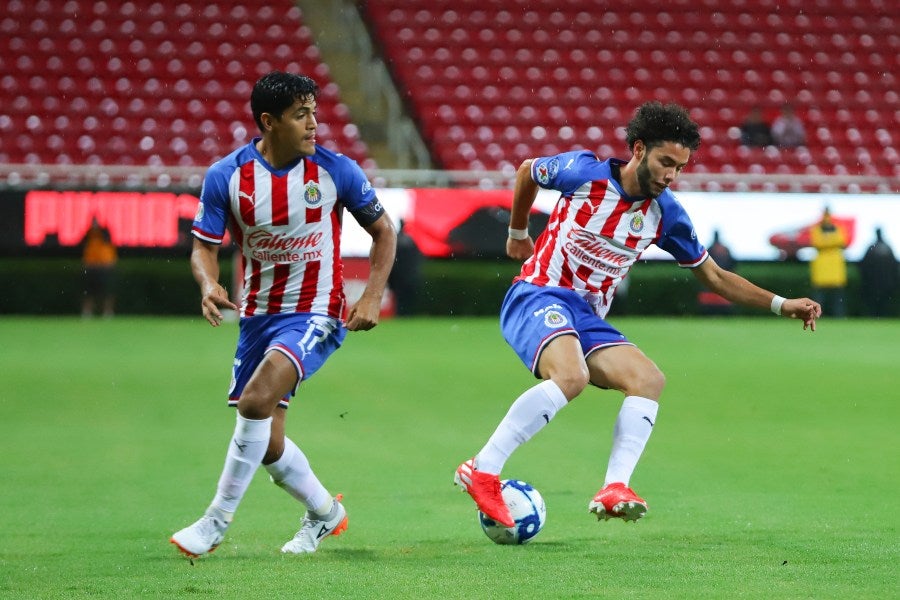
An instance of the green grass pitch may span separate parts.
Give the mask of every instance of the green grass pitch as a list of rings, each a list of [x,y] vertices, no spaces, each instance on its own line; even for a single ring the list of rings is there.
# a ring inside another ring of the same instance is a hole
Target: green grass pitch
[[[816,333],[803,332],[799,322],[769,317],[742,319],[613,319],[665,372],[668,380],[655,433],[631,483],[650,505],[648,516],[636,524],[595,521],[586,506],[602,481],[620,394],[589,389],[511,458],[503,475],[533,482],[548,502],[546,529],[527,547],[496,547],[481,533],[472,501],[450,484],[456,465],[479,449],[516,395],[535,382],[501,339],[496,319],[464,318],[389,320],[371,332],[349,334],[344,347],[301,389],[289,412],[288,432],[306,452],[327,488],[344,493],[351,526],[342,537],[327,539],[313,556],[281,556],[279,546],[293,535],[301,516],[299,506],[259,471],[222,546],[210,556],[189,563],[167,541],[172,532],[197,519],[212,496],[235,417],[224,404],[237,328],[233,322],[215,330],[198,318],[34,319],[0,318],[0,598],[667,598],[897,598],[898,533],[900,321],[822,320]]]

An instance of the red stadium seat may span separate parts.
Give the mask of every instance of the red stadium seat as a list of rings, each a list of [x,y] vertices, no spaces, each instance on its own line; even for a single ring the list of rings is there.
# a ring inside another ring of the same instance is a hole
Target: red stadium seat
[[[358,161],[368,160],[368,148],[356,137],[342,134],[350,119],[345,107],[341,108],[339,95],[294,2],[280,0],[260,6],[228,1],[205,3],[187,0],[175,4],[74,0],[65,3],[35,2],[10,2],[0,25],[0,73],[4,73],[0,95],[0,122],[14,122],[21,113],[23,127],[30,117],[45,114],[63,114],[70,120],[58,126],[57,120],[40,119],[40,137],[16,136],[15,145],[4,141],[0,151],[6,162],[103,162],[109,164],[208,164],[238,146],[230,125],[236,119],[256,132],[246,106],[253,82],[261,75],[257,67],[302,62],[305,71],[314,75],[323,91],[319,99],[321,113],[328,114],[343,151]],[[96,131],[75,135],[71,132],[90,115],[103,115],[113,133],[108,140]],[[199,139],[187,134],[172,137],[173,124],[186,118],[212,124]],[[135,133],[148,116],[154,120],[156,131]]]
[[[551,136],[581,136],[589,146],[599,144],[598,132],[609,126],[620,128],[638,103],[650,99],[681,102],[691,108],[704,109],[698,118],[719,148],[703,157],[705,169],[742,169],[742,160],[728,149],[739,145],[729,132],[752,106],[760,105],[773,117],[784,102],[793,102],[802,116],[809,110],[811,138],[819,128],[855,129],[864,147],[879,142],[873,131],[895,121],[898,102],[895,72],[900,64],[885,57],[900,55],[897,18],[884,3],[862,0],[850,9],[837,0],[819,0],[815,12],[801,12],[799,2],[777,8],[775,0],[737,3],[729,0],[703,0],[703,11],[685,10],[690,3],[628,2],[618,11],[597,12],[588,0],[532,2],[519,1],[381,0],[364,4],[366,15],[425,132],[435,130],[427,123],[436,118],[435,103],[483,103],[480,120],[467,125],[495,127],[494,140],[509,154],[532,155],[550,148],[554,140],[533,138],[535,125],[553,125]],[[432,136],[433,153],[446,165],[500,163],[497,144],[470,138],[462,161],[456,144]],[[817,137],[802,160],[761,154],[756,164],[767,172],[806,171],[829,158]],[[423,74],[454,64],[453,81],[462,80],[466,87],[440,88],[441,78],[417,80],[414,71],[399,67],[410,62]],[[470,52],[447,47],[443,59],[412,51],[453,38],[470,40]],[[510,107],[509,118],[495,118],[492,106]],[[457,108],[454,113],[462,127],[471,117]],[[883,165],[870,149],[866,165]],[[533,114],[525,116],[514,107],[531,107]],[[419,15],[422,25],[413,26],[409,15]],[[558,146],[575,146],[576,138]],[[620,144],[610,146],[618,153]]]

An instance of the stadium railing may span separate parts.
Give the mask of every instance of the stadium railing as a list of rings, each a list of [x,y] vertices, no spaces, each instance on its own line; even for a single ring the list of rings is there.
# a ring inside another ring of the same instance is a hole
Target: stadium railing
[[[0,189],[44,188],[139,189],[200,189],[206,167],[94,165],[0,164]],[[900,176],[878,176],[739,173],[687,173],[680,176],[676,186],[676,190],[723,192],[733,191],[859,193],[900,193]],[[375,169],[366,173],[376,187],[429,187],[483,189],[512,189],[515,176],[514,170],[502,171],[400,169]]]

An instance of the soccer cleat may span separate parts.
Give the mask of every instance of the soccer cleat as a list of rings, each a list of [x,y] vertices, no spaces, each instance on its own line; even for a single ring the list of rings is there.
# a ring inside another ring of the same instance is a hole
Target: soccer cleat
[[[229,524],[223,520],[208,514],[206,514],[196,522],[172,535],[170,542],[176,545],[179,550],[188,557],[198,557],[211,552],[217,548],[222,541]]]
[[[507,527],[514,527],[515,523],[501,494],[501,484],[498,475],[478,471],[475,465],[475,459],[473,458],[462,463],[455,472],[454,483],[466,491],[472,498],[481,512],[491,519],[498,522]]]
[[[345,509],[341,502],[343,494],[337,494],[335,500],[337,508],[335,516],[330,519],[319,520],[312,518],[308,510],[301,522],[301,527],[294,537],[280,548],[282,553],[303,554],[314,553],[322,540],[331,535],[338,536],[348,528],[348,517]]]
[[[622,482],[616,482],[604,486],[595,496],[589,504],[589,511],[596,514],[598,519],[621,518],[626,521],[636,521],[645,515],[648,509],[646,502]]]

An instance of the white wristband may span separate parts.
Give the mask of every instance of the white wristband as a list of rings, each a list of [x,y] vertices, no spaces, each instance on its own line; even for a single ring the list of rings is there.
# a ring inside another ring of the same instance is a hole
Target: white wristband
[[[776,294],[772,299],[770,308],[773,313],[780,316],[782,307],[786,299]]]
[[[528,229],[515,229],[509,226],[508,230],[508,234],[509,238],[516,240],[523,240],[529,238]]]

